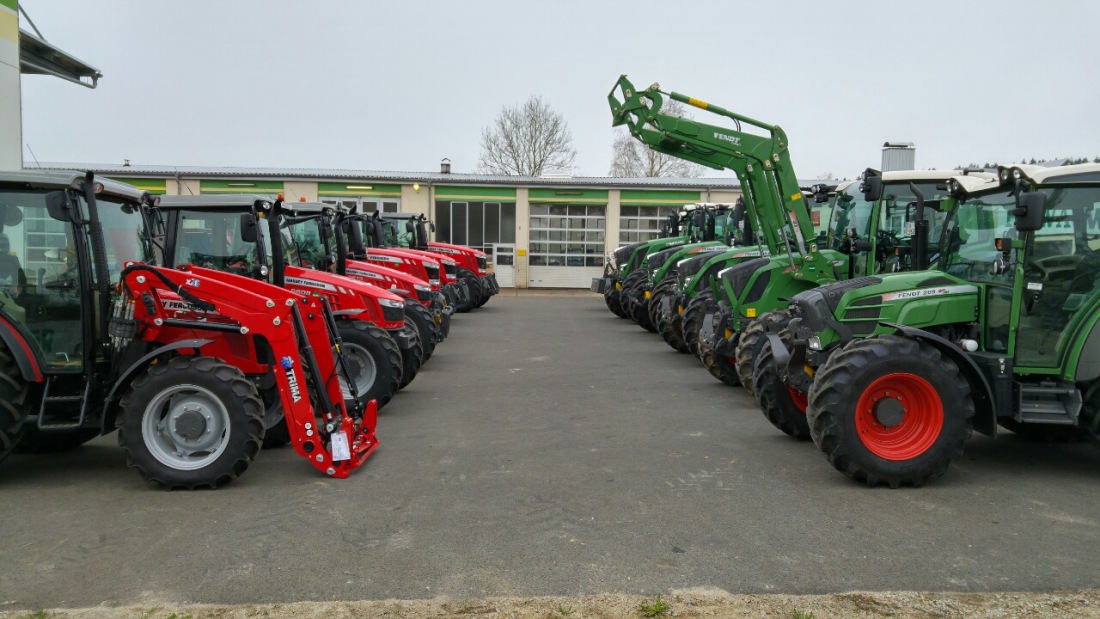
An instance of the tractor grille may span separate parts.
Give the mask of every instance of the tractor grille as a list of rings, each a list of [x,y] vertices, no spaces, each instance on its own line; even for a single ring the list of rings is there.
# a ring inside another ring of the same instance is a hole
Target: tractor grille
[[[432,294],[430,290],[422,290],[416,289],[417,296],[417,300],[422,303],[428,302],[432,299]]]
[[[487,261],[485,256],[476,255],[477,266],[479,270],[483,270],[487,269]]]
[[[749,280],[754,272],[768,263],[768,259],[764,258],[759,258],[744,262],[732,267],[731,271],[725,276],[730,285],[734,298],[740,298],[742,293],[747,285]]]
[[[429,280],[439,280],[439,267],[435,264],[424,264],[425,268],[427,272],[427,276]]]
[[[453,279],[456,274],[457,264],[444,263],[444,267],[445,273]]]
[[[383,319],[386,322],[403,322],[405,318],[405,310],[403,305],[400,307],[391,307],[384,305],[381,306]]]
[[[745,303],[754,303],[760,300],[770,281],[773,270],[769,270],[762,273],[753,283],[753,284],[746,294]]]

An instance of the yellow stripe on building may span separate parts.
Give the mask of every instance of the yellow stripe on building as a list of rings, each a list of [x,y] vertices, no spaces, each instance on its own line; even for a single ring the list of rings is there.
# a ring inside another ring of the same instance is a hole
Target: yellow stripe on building
[[[17,46],[19,42],[19,36],[18,17],[17,13],[3,6],[0,6],[0,39],[9,41]]]

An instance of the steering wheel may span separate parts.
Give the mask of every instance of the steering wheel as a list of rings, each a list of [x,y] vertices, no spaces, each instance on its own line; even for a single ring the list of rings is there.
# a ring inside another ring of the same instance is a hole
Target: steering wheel
[[[1036,260],[1030,261],[1026,268],[1026,272],[1034,272],[1041,278],[1046,280],[1053,279],[1056,273],[1069,272],[1076,270],[1077,266],[1084,260],[1084,256],[1077,254],[1072,254],[1068,255],[1063,255],[1051,256]]]

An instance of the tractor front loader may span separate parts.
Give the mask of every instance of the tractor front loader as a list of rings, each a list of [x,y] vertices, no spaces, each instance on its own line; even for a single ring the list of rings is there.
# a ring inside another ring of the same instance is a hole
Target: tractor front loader
[[[884,275],[809,291],[792,299],[797,315],[788,328],[794,345],[785,364],[791,382],[809,390],[807,417],[812,439],[838,471],[869,485],[919,485],[941,476],[960,455],[973,431],[995,437],[1002,426],[1022,435],[1064,440],[1099,437],[1100,425],[1100,164],[1053,167],[1013,166],[1000,168],[1001,192],[971,195],[961,183],[950,182],[952,194],[962,200],[943,228],[936,270]],[[772,338],[772,347],[780,358],[787,347]]]
[[[265,436],[263,390],[275,393],[291,421],[290,438],[298,451],[326,474],[344,478],[376,448],[374,407],[346,409],[338,388],[342,367],[332,350],[340,345],[328,328],[327,307],[317,299],[303,299],[262,283],[206,271],[177,271],[142,263],[163,252],[158,236],[147,231],[159,228],[147,195],[125,184],[74,172],[0,172],[0,235],[8,244],[0,268],[0,460],[22,445],[32,451],[56,451],[74,448],[96,436],[119,429],[119,443],[144,478],[169,488],[217,487],[240,476],[255,457]]]

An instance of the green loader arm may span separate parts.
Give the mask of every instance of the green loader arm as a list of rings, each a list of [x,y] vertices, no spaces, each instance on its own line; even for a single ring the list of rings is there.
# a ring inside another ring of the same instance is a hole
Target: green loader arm
[[[789,157],[787,136],[782,129],[676,92],[666,93],[656,84],[639,92],[624,75],[620,77],[608,97],[613,116],[613,126],[626,125],[634,137],[654,150],[712,168],[733,170],[741,181],[750,205],[756,208],[761,227],[760,233],[771,252],[778,253],[781,248],[792,254],[790,242],[796,243],[798,253],[807,257],[806,241],[814,237],[814,229]],[[666,97],[733,120],[737,126],[736,130],[668,115],[660,112]],[[767,132],[766,137],[740,131],[742,122]],[[622,103],[616,96],[616,89],[622,93]],[[810,247],[809,252],[816,255],[815,247]]]

